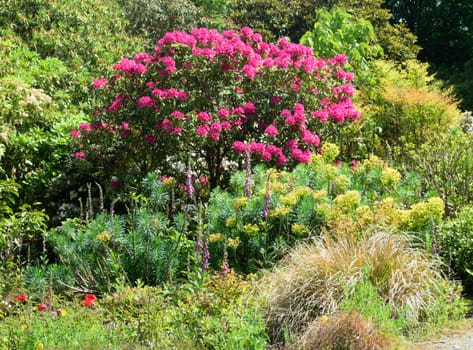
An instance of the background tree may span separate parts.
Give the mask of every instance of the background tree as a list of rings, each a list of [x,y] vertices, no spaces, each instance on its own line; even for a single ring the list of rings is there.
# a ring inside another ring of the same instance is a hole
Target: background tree
[[[471,78],[471,73],[464,75],[459,72],[471,70],[473,55],[473,35],[472,31],[473,17],[473,2],[466,0],[445,0],[441,1],[431,0],[386,0],[385,5],[393,14],[391,23],[405,23],[414,34],[418,37],[419,43],[422,48],[419,55],[420,59],[429,62],[438,73],[439,77],[454,85],[459,96],[463,98],[462,108],[473,109],[473,97],[470,92],[472,87]]]
[[[366,0],[361,2],[354,0],[328,0],[308,1],[298,0],[294,1],[272,0],[260,0],[256,1],[242,0],[233,0],[233,12],[231,17],[238,26],[249,26],[262,33],[268,41],[287,35],[293,42],[298,42],[303,35],[312,28],[316,20],[317,10],[322,9],[329,10],[334,7],[341,7],[359,19],[366,19],[372,23],[379,42],[383,49],[386,58],[402,62],[403,60],[416,58],[419,48],[416,44],[416,38],[403,23],[390,22],[392,16],[389,9],[383,7],[383,0]]]

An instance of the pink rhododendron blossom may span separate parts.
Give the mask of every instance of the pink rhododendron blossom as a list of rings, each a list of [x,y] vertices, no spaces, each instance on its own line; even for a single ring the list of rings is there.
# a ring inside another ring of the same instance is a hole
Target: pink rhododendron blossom
[[[170,115],[176,119],[184,120],[186,119],[185,114],[179,111],[173,111]]]
[[[156,136],[154,135],[146,135],[145,138],[145,142],[149,144],[155,144],[157,140]]]
[[[220,108],[218,112],[218,116],[220,119],[224,119],[228,118],[229,114],[230,114],[228,110],[229,109],[224,108]]]
[[[265,130],[264,132],[267,136],[272,137],[276,137],[278,135],[278,131],[276,127],[273,125],[269,125]]]
[[[234,143],[233,141],[232,148],[238,153],[245,153],[248,151],[249,147],[243,142],[239,141],[235,141]]]
[[[209,132],[209,128],[210,129],[208,125],[199,125],[201,126],[197,126],[196,130],[196,134],[200,136],[207,136]]]
[[[156,104],[152,98],[148,96],[144,96],[140,98],[139,99],[137,102],[137,107],[139,108],[154,107]]]
[[[271,153],[267,151],[263,151],[261,154],[261,159],[267,161],[271,161],[272,159],[272,155]]]
[[[134,61],[138,63],[150,63],[153,59],[153,57],[146,53],[139,53],[134,56]]]
[[[85,152],[79,151],[80,152],[75,152],[75,158],[80,159],[86,159],[86,156]]]
[[[282,102],[282,98],[279,96],[272,96],[270,99],[270,103],[275,104],[280,104]]]
[[[81,134],[79,131],[73,130],[70,132],[70,136],[74,138],[78,138],[82,135]]]
[[[113,66],[113,69],[118,70],[131,75],[139,75],[145,73],[147,69],[145,68],[147,67],[140,63],[138,63],[134,60],[131,60],[126,58],[122,58],[121,61]]]
[[[102,88],[108,83],[108,79],[105,78],[101,78],[96,80],[93,82],[93,88],[98,89]]]
[[[202,122],[208,122],[213,118],[206,112],[199,112],[197,116],[198,116],[198,119]]]
[[[230,122],[225,121],[221,123],[221,126],[223,130],[227,130],[227,131],[231,129],[231,127],[232,127]]]
[[[116,100],[112,102],[112,103],[108,108],[109,111],[111,112],[115,112],[119,110],[123,107],[123,105],[122,101],[118,100]]]
[[[266,146],[262,143],[258,142],[251,142],[249,147],[250,151],[250,152],[255,153],[262,153],[264,151],[265,147]]]

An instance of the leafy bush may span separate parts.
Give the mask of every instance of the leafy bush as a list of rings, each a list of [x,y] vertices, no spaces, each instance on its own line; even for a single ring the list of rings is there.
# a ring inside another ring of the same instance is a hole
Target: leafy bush
[[[252,282],[244,279],[232,272],[213,276],[196,272],[190,274],[187,282],[176,284],[168,284],[162,288],[151,287],[140,284],[136,287],[120,284],[115,285],[115,292],[98,299],[93,295],[85,296],[80,303],[76,296],[71,302],[57,297],[49,296],[39,301],[30,299],[28,294],[21,294],[21,300],[3,300],[0,305],[0,350],[40,348],[39,343],[45,348],[78,349],[160,349],[265,349],[267,345],[267,337],[264,323],[255,300]],[[5,305],[10,313],[4,317],[1,312]]]
[[[129,22],[126,30],[134,35],[147,37],[149,48],[153,49],[156,45],[156,41],[166,33],[178,30],[183,31],[189,31],[195,28],[203,27],[207,27],[209,22],[203,11],[194,5],[192,1],[184,0],[170,1],[156,0],[149,1],[145,0],[128,0],[124,1],[120,0],[121,5]]]
[[[376,154],[385,158],[389,156],[398,162],[406,161],[408,151],[412,148],[417,148],[428,141],[436,139],[450,127],[458,125],[462,117],[455,100],[450,91],[442,90],[438,82],[427,73],[428,65],[413,61],[405,62],[402,68],[397,66],[393,63],[380,61],[376,63],[378,71],[380,92],[369,97],[364,103],[366,107],[365,131],[363,133],[368,149]]]
[[[443,200],[446,205],[446,215],[453,216],[461,210],[464,205],[472,204],[473,198],[473,142],[471,135],[465,134],[459,130],[447,133],[446,135],[431,140],[412,152],[413,164],[415,164],[415,168],[422,180],[421,182],[422,190],[425,192],[434,190]]]
[[[355,17],[339,7],[329,11],[322,9],[317,10],[316,21],[312,30],[305,33],[300,39],[301,43],[310,47],[314,50],[314,55],[322,57],[333,57],[342,52],[348,56],[350,64],[351,70],[357,73],[357,86],[369,83],[371,73],[370,60],[382,55],[382,49],[380,45],[376,43],[376,36],[373,27],[369,21],[365,19]]]
[[[71,266],[76,276],[76,284],[84,290],[110,291],[113,285],[118,279],[123,278],[129,285],[135,285],[139,279],[149,285],[156,285],[169,280],[173,280],[181,276],[183,272],[189,269],[193,262],[194,244],[187,236],[187,218],[182,214],[176,214],[170,222],[167,215],[167,207],[169,196],[160,181],[151,173],[147,180],[145,189],[150,197],[149,203],[135,207],[126,215],[110,214],[103,212],[84,224],[79,220],[68,220],[59,228],[50,231],[47,238],[62,264]]]
[[[261,36],[246,27],[238,33],[234,31],[219,32],[202,28],[189,33],[179,32],[167,33],[158,43],[154,57],[142,52],[131,59],[123,59],[113,67],[117,74],[111,79],[102,78],[93,82],[103,100],[91,123],[83,123],[71,134],[79,140],[76,158],[93,172],[107,179],[117,175],[125,186],[129,186],[134,177],[157,169],[162,175],[187,176],[186,170],[196,176],[207,176],[211,189],[226,181],[231,171],[244,162],[249,152],[252,158],[274,165],[284,166],[307,161],[316,150],[320,139],[316,134],[328,120],[338,124],[360,118],[349,97],[355,92],[349,83],[352,76],[341,69],[348,63],[344,54],[328,60],[314,57],[310,48],[281,39],[276,45],[263,42]]]
[[[460,210],[457,216],[444,222],[439,229],[438,237],[440,249],[440,254],[458,279],[459,278],[465,286],[468,292],[472,291],[473,283],[473,263],[471,258],[473,253],[473,208],[470,204]]]
[[[395,310],[401,311],[406,318],[406,327],[402,329],[403,333],[408,334],[421,327],[433,314],[440,322],[449,317],[457,318],[464,310],[458,307],[461,303],[456,287],[442,276],[439,261],[412,247],[411,239],[405,234],[389,232],[384,229],[375,229],[356,239],[353,234],[331,235],[327,233],[310,244],[302,245],[290,252],[287,258],[271,272],[266,274],[262,289],[266,307],[265,315],[272,340],[282,341],[285,328],[293,336],[303,333],[311,322],[320,316],[333,314],[345,299],[345,291],[366,279],[375,289],[380,299]],[[441,319],[438,314],[446,315]]]
[[[88,0],[79,2],[71,0],[66,1],[22,0],[17,1],[13,4],[11,0],[1,0],[0,5],[0,29],[13,31],[22,38],[29,47],[39,53],[42,58],[55,57],[67,63],[69,67],[84,65],[91,71],[99,74],[103,67],[129,52],[141,46],[140,41],[127,35],[124,27],[123,14],[116,2],[111,0],[103,1]]]
[[[408,177],[403,178],[398,170],[387,166],[385,162],[374,156],[352,164],[337,164],[338,149],[334,144],[326,143],[321,147],[321,154],[312,156],[309,165],[300,164],[291,172],[278,171],[260,166],[253,167],[251,174],[240,171],[235,173],[230,180],[231,187],[226,191],[216,189],[211,192],[207,212],[208,227],[211,255],[211,264],[216,268],[223,263],[227,253],[228,262],[233,267],[248,272],[273,263],[284,255],[287,248],[301,239],[318,235],[324,228],[360,234],[371,225],[376,224],[388,225],[412,232],[430,248],[433,240],[431,233],[442,221],[445,206],[440,198],[420,194],[412,189],[419,185]]]

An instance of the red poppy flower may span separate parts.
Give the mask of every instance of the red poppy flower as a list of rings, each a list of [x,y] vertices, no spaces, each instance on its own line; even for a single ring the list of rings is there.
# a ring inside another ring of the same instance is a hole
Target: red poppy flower
[[[37,309],[38,307],[38,311],[44,311],[48,309],[48,306],[46,304],[40,303],[42,304],[38,304]]]
[[[93,295],[92,294],[88,294],[86,295],[85,296],[83,302],[82,300],[83,305],[87,307],[92,305],[96,302],[97,298]]]
[[[28,298],[26,295],[22,294],[21,294],[17,296],[16,301],[19,302],[25,302],[29,299]]]

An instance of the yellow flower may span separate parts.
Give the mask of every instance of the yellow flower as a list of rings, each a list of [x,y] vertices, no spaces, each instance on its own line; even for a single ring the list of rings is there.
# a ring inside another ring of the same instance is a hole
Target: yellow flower
[[[340,151],[339,147],[335,144],[327,142],[323,144],[321,153],[322,153],[323,158],[326,163],[330,163],[334,161],[338,156],[340,152]]]
[[[241,242],[239,237],[235,238],[237,239],[228,238],[227,243],[228,248],[233,249],[237,249]]]
[[[236,226],[237,222],[236,218],[232,217],[228,217],[225,222],[225,226],[229,228],[232,228]]]
[[[330,318],[326,315],[322,315],[320,319],[322,323],[326,323],[329,319]]]
[[[389,168],[384,168],[381,175],[381,181],[384,186],[392,188],[398,184],[401,179],[401,174],[395,169],[391,168],[387,167]]]
[[[59,311],[59,315],[62,316],[66,316],[68,314],[66,310],[62,309]]]
[[[334,182],[337,192],[341,193],[347,190],[350,184],[350,178],[347,176],[343,174],[342,174],[340,175],[339,175],[334,178]]]
[[[243,230],[244,228],[244,232],[249,236],[252,236],[258,233],[259,232],[259,228],[258,225],[254,224],[246,224],[248,225],[244,225]]]
[[[223,242],[225,238],[223,234],[221,233],[214,233],[209,235],[209,242],[212,243],[216,243]]]
[[[44,349],[44,345],[41,341],[39,344],[38,342],[37,349],[39,350],[43,350]]]
[[[294,223],[291,225],[292,231],[293,233],[298,236],[302,236],[306,234],[308,230],[306,226],[304,224]]]
[[[312,195],[313,200],[317,201],[326,200],[327,198],[327,191],[325,190],[320,190],[316,191],[313,191],[311,195]]]
[[[22,330],[26,330],[28,327],[28,325],[26,324],[22,324],[21,326]]]
[[[335,204],[336,204],[337,208],[346,213],[350,211],[360,204],[361,200],[361,196],[359,192],[355,190],[351,190],[349,191],[348,191],[343,194],[338,195],[334,200]]]
[[[234,204],[233,206],[235,210],[237,210],[241,209],[246,206],[249,201],[250,200],[246,197],[239,197],[235,199]]]

